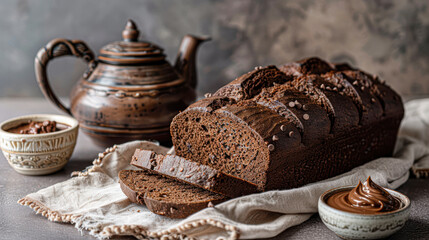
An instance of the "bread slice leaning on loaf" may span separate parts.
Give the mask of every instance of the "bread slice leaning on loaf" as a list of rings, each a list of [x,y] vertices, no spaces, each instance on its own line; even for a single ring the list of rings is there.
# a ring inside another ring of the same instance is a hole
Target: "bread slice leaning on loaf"
[[[119,173],[119,180],[120,186],[125,195],[134,203],[146,205],[149,210],[157,214],[172,218],[184,218],[209,206],[213,206],[228,199],[227,197],[199,188],[173,180],[142,170],[138,171],[134,170],[121,170]]]
[[[257,185],[230,175],[221,172],[206,165],[202,165],[196,162],[191,161],[175,155],[166,155],[158,154],[152,151],[147,150],[137,149],[133,156],[130,164],[149,171],[158,174],[186,183],[233,198],[258,192]]]
[[[196,102],[175,117],[170,126],[171,135],[176,155],[257,185],[259,191],[292,188],[338,175],[379,157],[392,155],[400,122],[403,116],[403,106],[400,96],[376,77],[352,68],[345,64],[331,64],[317,58],[312,58],[285,65],[278,68],[274,66],[260,67],[238,78],[220,89],[212,96]]]

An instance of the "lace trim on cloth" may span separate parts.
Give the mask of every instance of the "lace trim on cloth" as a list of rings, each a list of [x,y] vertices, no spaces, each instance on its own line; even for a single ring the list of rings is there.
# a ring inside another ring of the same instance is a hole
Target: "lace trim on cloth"
[[[89,230],[92,234],[96,234],[103,239],[107,239],[114,236],[127,236],[132,235],[138,239],[155,238],[163,240],[166,239],[196,239],[191,237],[186,236],[186,232],[208,225],[222,229],[229,233],[229,238],[218,237],[217,240],[229,239],[233,240],[238,239],[240,235],[237,227],[223,223],[219,221],[211,219],[206,219],[196,220],[182,224],[176,227],[161,231],[153,232],[148,231],[143,227],[139,225],[121,225],[101,226],[97,228],[84,228],[81,223],[81,215],[66,214],[62,214],[56,211],[51,210],[38,201],[27,196],[16,201],[23,206],[28,206],[36,212],[36,214],[40,214],[49,220],[55,222],[70,223],[75,224],[78,229],[84,229]],[[93,161],[93,165],[82,171],[75,171],[71,173],[71,177],[77,177],[75,176],[85,177],[89,175],[89,173],[99,171],[103,160],[107,155],[116,151],[117,145],[106,149],[103,153],[99,153],[97,158]],[[174,151],[174,149],[170,149],[170,151]]]
[[[412,166],[414,167],[411,168],[412,172],[416,178],[429,178],[429,168],[421,168]]]
[[[82,171],[75,171],[71,173],[71,177],[82,176],[87,176],[88,174],[88,173],[97,171],[97,167],[101,166],[103,158],[108,154],[115,152],[116,148],[117,150],[117,145],[112,146],[114,147],[106,148],[106,149],[103,153],[99,153],[97,158],[92,162],[93,165],[89,167]]]
[[[208,225],[223,229],[231,234],[227,239],[239,239],[239,230],[234,226],[225,224],[219,221],[211,219],[200,219],[202,220],[197,220],[183,224],[177,227],[166,230],[155,232],[151,232],[147,231],[142,227],[138,225],[123,225],[119,226],[117,225],[102,227],[104,228],[86,229],[94,233],[98,233],[103,238],[109,238],[113,236],[126,235],[132,235],[139,239],[143,239],[147,237],[163,239],[196,239],[194,238],[190,238],[185,235],[187,231]],[[40,214],[49,220],[54,222],[71,223],[79,225],[80,215],[65,214],[61,214],[55,211],[52,211],[39,202],[28,197],[24,197],[17,202],[24,206],[28,206],[34,210],[36,214]],[[218,240],[225,239],[225,238],[219,236]]]
[[[222,222],[211,219],[200,219],[202,220],[197,220],[183,224],[177,227],[166,230],[155,232],[150,232],[145,230],[141,226],[137,225],[108,226],[103,229],[99,234],[103,237],[110,237],[114,235],[131,235],[138,236],[136,235],[151,237],[151,238],[168,239],[196,239],[185,236],[185,232],[204,226],[209,225],[223,229],[230,233],[229,239],[239,239],[239,234],[237,228],[233,226],[222,223]],[[219,237],[218,240],[226,239],[223,237]]]
[[[24,198],[18,200],[18,203],[24,206],[28,206],[36,212],[36,214],[40,214],[45,217],[49,220],[55,222],[71,223],[73,219],[74,220],[79,217],[81,216],[77,215],[67,214],[62,214],[56,211],[53,211],[48,208],[41,203],[36,200],[32,199],[28,197],[24,197]]]

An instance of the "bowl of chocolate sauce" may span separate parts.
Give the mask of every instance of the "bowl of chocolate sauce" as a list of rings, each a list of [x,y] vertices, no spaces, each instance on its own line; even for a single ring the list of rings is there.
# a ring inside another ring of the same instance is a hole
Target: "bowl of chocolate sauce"
[[[0,147],[10,166],[19,173],[26,175],[43,175],[52,173],[61,169],[66,165],[72,154],[75,146],[79,127],[78,121],[71,117],[60,115],[42,114],[18,117],[8,120],[0,124]]]
[[[363,183],[359,181],[357,186],[345,186],[329,190],[320,196],[318,204],[319,214],[323,222],[328,228],[336,233],[340,237],[344,239],[379,239],[388,237],[402,228],[409,217],[410,201],[408,197],[403,194],[393,190],[381,187],[375,183],[369,178]]]
[[[42,121],[38,121],[28,120],[27,122],[23,123],[20,125],[7,130],[7,132],[11,133],[22,134],[42,134],[55,132],[65,130],[69,128],[70,128],[70,126],[66,124],[62,123],[59,123],[55,121],[46,120]]]

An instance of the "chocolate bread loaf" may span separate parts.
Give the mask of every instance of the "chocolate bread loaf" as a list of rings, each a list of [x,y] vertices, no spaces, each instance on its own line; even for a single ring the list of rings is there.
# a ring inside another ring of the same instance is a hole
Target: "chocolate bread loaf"
[[[228,199],[226,197],[200,188],[185,184],[142,170],[138,171],[132,170],[123,170],[119,172],[119,180],[120,186],[125,195],[133,202],[146,205],[149,210],[157,214],[173,218],[184,218],[211,205],[215,205]]]
[[[213,96],[198,101],[179,114],[173,119],[170,129],[177,156],[179,156],[257,185],[259,191],[291,188],[335,176],[376,158],[392,154],[400,122],[403,116],[403,106],[400,96],[376,77],[352,68],[345,64],[330,64],[315,57],[294,63],[281,66],[259,67],[218,90]]]
[[[158,154],[152,151],[137,149],[134,154],[131,161],[131,165],[144,169],[151,172],[172,178],[176,180],[196,186],[207,190],[225,195],[232,198],[253,193],[258,192],[257,185],[219,171],[206,165],[202,165],[196,162],[190,161],[176,155],[166,155]]]

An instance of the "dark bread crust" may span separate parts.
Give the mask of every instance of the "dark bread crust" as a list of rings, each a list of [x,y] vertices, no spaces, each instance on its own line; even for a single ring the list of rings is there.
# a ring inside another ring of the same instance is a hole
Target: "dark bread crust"
[[[293,79],[293,78],[282,73],[276,67],[271,65],[263,68],[256,68],[252,71],[239,77],[230,83],[219,89],[213,96],[224,97],[229,97],[234,99],[238,101],[252,98],[265,88],[271,86],[275,84],[282,84],[289,81]]]
[[[134,203],[146,205],[149,210],[157,214],[172,218],[184,218],[211,205],[217,204],[227,200],[227,197],[198,188],[179,182],[142,170],[138,171],[134,170],[121,170],[119,173],[119,181],[121,189],[128,198]]]
[[[177,155],[257,184],[260,190],[280,189],[296,187],[312,182],[328,178],[348,171],[377,157],[388,156],[392,154],[399,125],[404,113],[401,98],[391,89],[375,77],[344,64],[330,64],[315,57],[282,66],[278,69],[274,66],[256,69],[240,77],[220,89],[210,97],[194,103],[173,119],[170,129]],[[239,171],[231,167],[223,167],[230,162],[234,163]],[[251,147],[244,149],[240,142],[244,142]],[[250,159],[250,165],[241,163]]]
[[[162,155],[148,150],[136,149],[130,164],[143,169],[186,183],[217,193],[233,198],[258,192],[257,185],[230,175],[224,173],[205,165],[200,164],[175,155]]]
[[[126,173],[125,172],[126,170],[122,170],[119,174],[119,179],[120,187],[122,191],[128,198],[131,202],[138,204],[143,204],[139,202],[138,201],[137,199],[139,195],[141,193],[145,194],[144,193],[144,191],[137,191],[139,190],[134,187],[132,187],[124,181],[129,176],[125,176]]]

